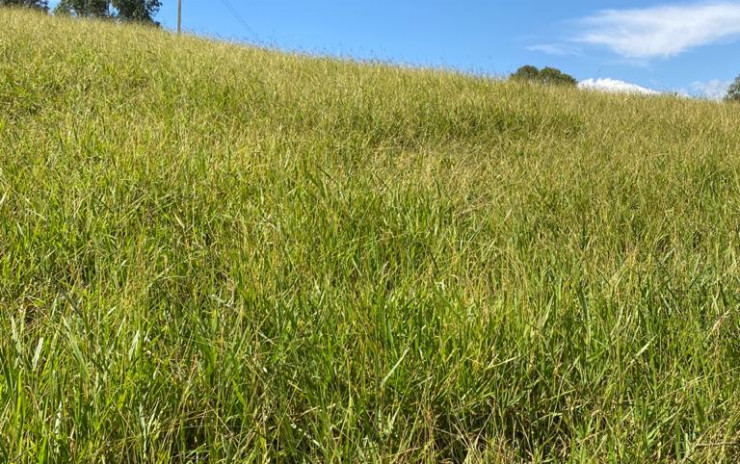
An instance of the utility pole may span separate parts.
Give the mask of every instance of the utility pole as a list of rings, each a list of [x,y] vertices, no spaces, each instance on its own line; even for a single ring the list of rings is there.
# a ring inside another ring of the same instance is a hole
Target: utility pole
[[[178,34],[181,34],[182,16],[182,0],[178,0],[177,24],[177,30]]]

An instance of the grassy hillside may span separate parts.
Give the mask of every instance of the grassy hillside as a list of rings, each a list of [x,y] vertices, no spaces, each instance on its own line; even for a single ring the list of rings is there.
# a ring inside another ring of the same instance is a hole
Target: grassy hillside
[[[740,108],[676,98],[644,98],[522,86],[453,74],[308,58],[171,35],[165,32],[0,10],[0,463],[439,463],[737,463],[740,457]]]

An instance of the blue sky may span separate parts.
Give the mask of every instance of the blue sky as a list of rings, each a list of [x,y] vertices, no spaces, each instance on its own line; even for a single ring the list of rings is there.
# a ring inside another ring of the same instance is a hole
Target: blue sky
[[[192,33],[298,51],[427,66],[442,66],[470,72],[504,76],[524,64],[557,67],[581,80],[607,78],[635,83],[647,88],[703,95],[711,90],[719,93],[740,71],[740,0],[687,2],[619,0],[504,1],[462,0],[314,0],[183,0],[183,28]],[[165,27],[175,29],[177,0],[163,0],[163,6],[157,18]]]

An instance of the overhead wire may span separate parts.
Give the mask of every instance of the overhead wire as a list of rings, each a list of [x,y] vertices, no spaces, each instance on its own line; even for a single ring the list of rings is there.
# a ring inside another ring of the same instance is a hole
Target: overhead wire
[[[252,36],[255,40],[260,41],[260,37],[259,36],[244,18],[240,15],[238,11],[229,0],[220,0],[223,5],[228,9],[231,14],[240,24],[244,28],[246,32]]]

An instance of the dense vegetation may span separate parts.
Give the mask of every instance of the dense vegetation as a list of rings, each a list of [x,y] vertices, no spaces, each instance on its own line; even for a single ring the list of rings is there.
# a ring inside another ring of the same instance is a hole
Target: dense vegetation
[[[728,89],[727,93],[725,97],[725,101],[730,102],[740,102],[740,76],[738,76],[732,83]]]
[[[18,7],[31,8],[46,11],[48,10],[48,0],[0,0],[0,7],[9,7],[20,8]]]
[[[659,463],[736,463],[740,458],[740,156],[740,114],[735,106],[673,98],[594,94],[556,86],[531,86],[446,73],[302,57],[171,35],[161,31],[0,9],[0,462],[17,463],[478,462]]]
[[[161,0],[60,0],[53,11],[57,14],[62,14],[71,15],[77,17],[90,17],[97,18],[139,22],[149,24],[158,24],[153,20],[161,6]]]
[[[54,13],[60,15],[66,15],[81,18],[91,18],[138,22],[153,25],[159,25],[154,19],[161,6],[161,0],[61,0],[55,4]],[[49,0],[0,0],[0,7],[29,8],[49,12]]]
[[[521,82],[535,83],[545,85],[576,86],[578,82],[573,76],[565,73],[558,69],[550,67],[545,67],[541,69],[530,65],[526,65],[521,67],[511,74],[510,79]]]

